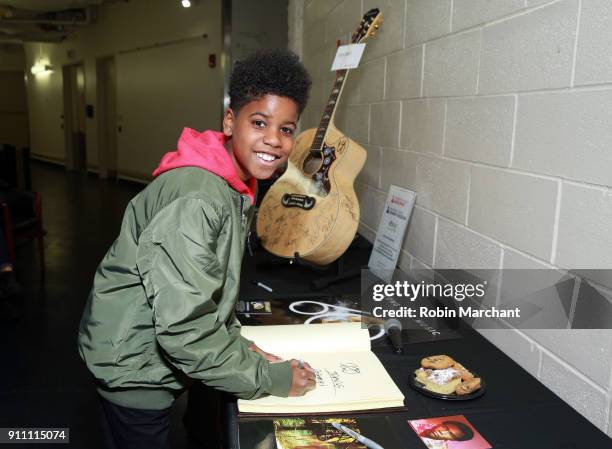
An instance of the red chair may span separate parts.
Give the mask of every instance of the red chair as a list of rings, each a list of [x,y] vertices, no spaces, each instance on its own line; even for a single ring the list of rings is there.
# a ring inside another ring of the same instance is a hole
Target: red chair
[[[16,217],[16,221],[14,221],[12,211],[7,202],[0,202],[0,206],[2,210],[3,221],[9,256],[14,265],[16,261],[15,245],[17,241],[28,239],[37,239],[38,250],[41,268],[41,273],[44,277],[44,269],[45,265],[44,258],[44,248],[43,235],[42,214],[41,195],[37,192],[22,192],[31,196],[32,215],[28,214],[28,217]]]

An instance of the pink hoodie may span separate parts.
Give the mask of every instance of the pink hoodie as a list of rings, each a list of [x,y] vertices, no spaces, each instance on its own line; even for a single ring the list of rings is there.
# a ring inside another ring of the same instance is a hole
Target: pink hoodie
[[[227,139],[222,132],[207,130],[201,133],[190,128],[184,128],[178,142],[176,151],[166,153],[162,158],[159,165],[153,173],[154,177],[169,170],[180,167],[200,167],[223,178],[232,188],[242,194],[248,195],[251,200],[251,204],[254,204],[254,197],[257,180],[253,177],[249,179],[247,184],[240,179],[233,162],[224,145]]]

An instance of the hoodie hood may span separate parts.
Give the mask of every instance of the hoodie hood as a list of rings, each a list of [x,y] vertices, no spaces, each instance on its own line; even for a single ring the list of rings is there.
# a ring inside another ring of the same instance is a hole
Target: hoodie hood
[[[168,152],[163,156],[159,165],[153,173],[154,177],[172,169],[182,167],[198,167],[209,171],[223,178],[233,189],[242,194],[248,195],[253,205],[257,180],[253,176],[246,183],[240,179],[233,162],[224,145],[228,138],[221,132],[208,130],[201,133],[190,128],[184,128],[178,142],[176,151]]]

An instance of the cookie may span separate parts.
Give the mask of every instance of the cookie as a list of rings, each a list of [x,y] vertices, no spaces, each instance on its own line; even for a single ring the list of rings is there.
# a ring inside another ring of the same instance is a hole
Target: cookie
[[[451,369],[435,370],[419,368],[419,369],[415,371],[415,380],[424,386],[424,388],[435,393],[447,395],[453,393],[458,385],[460,385],[461,381],[458,371]]]
[[[458,362],[454,362],[456,363],[451,367],[457,370],[460,374],[461,379],[464,381],[470,380],[474,378],[474,375],[462,365]]]
[[[481,384],[480,378],[473,378],[463,382],[456,386],[455,391],[456,395],[467,395],[480,388]]]
[[[440,369],[444,369],[452,367],[456,362],[450,357],[446,355],[436,355],[432,356],[426,357],[420,361],[423,368]]]
[[[465,369],[461,370],[459,370],[460,376],[463,382],[464,381],[468,381],[474,379],[475,377],[471,372]]]

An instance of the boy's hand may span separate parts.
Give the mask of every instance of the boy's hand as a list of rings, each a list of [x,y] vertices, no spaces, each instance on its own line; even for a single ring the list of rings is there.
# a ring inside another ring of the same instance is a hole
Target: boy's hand
[[[249,346],[250,350],[255,352],[264,357],[267,361],[272,362],[278,362],[283,361],[283,359],[273,354],[265,352],[254,343]]]
[[[302,396],[308,392],[316,388],[316,380],[315,373],[308,363],[302,363],[294,359],[291,360],[292,376],[292,384],[288,396]]]

